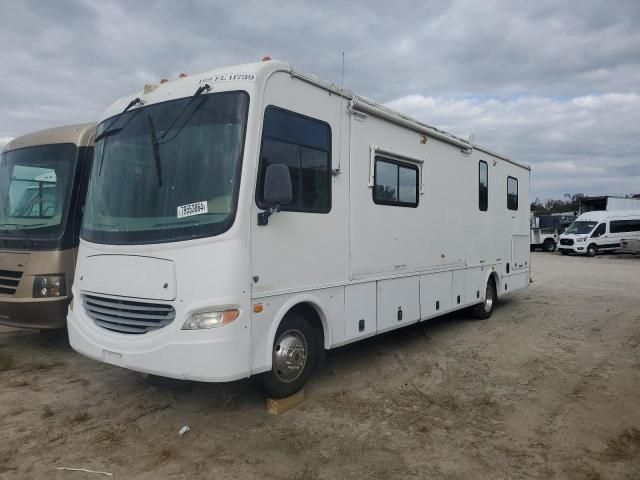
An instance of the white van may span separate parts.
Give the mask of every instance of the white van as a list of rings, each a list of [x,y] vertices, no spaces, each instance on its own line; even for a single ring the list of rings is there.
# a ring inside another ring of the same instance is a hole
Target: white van
[[[97,132],[95,158],[81,234],[73,302],[68,317],[70,343],[74,349],[97,360],[156,375],[220,383],[259,374],[272,396],[288,396],[303,386],[324,350],[471,306],[479,318],[489,318],[498,297],[529,285],[529,167],[389,110],[383,106],[277,61],[267,61],[222,69],[167,82],[115,102],[104,114]]]
[[[571,253],[584,254],[588,256],[594,256],[599,252],[610,252],[620,248],[622,239],[640,239],[640,211],[593,211],[582,214],[571,224],[560,238],[558,249],[564,255]]]

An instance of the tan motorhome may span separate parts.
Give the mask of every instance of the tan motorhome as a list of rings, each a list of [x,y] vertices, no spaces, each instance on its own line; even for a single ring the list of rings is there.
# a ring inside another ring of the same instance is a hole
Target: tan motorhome
[[[41,329],[65,328],[67,309],[70,301],[84,200],[92,161],[96,126],[92,123],[54,128],[31,133],[15,139],[5,146],[0,157],[0,324]]]

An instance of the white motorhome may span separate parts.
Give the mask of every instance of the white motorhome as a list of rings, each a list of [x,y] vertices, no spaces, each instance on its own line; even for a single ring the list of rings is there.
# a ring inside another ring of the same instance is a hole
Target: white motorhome
[[[222,382],[260,374],[269,394],[282,397],[301,389],[325,349],[329,349],[469,306],[479,318],[488,318],[499,296],[529,285],[529,167],[394,112],[378,104],[274,60],[226,68],[145,88],[144,92],[120,99],[107,109],[98,128],[95,158],[81,235],[73,302],[68,315],[69,340],[75,350],[95,359],[142,372],[181,379]]]
[[[621,245],[622,239],[640,239],[640,211],[624,210],[620,211],[592,211],[582,214],[571,224],[560,238],[558,249],[562,254],[576,253],[594,257],[598,252],[609,252],[617,250]]]

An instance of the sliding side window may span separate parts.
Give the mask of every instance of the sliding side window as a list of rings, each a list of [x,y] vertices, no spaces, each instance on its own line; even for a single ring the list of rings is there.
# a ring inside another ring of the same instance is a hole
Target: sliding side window
[[[288,166],[291,177],[293,199],[291,203],[282,206],[281,210],[320,213],[328,213],[331,208],[331,132],[329,124],[293,112],[270,106],[265,110],[256,199],[259,208],[269,208],[264,201],[264,177],[267,167],[271,164],[284,164]]]
[[[419,172],[417,166],[383,157],[375,156],[373,200],[377,204],[410,207],[417,207],[418,203],[418,194],[419,190],[418,185]]]
[[[507,179],[507,208],[510,210],[518,210],[518,181],[516,178],[509,176]]]
[[[484,161],[479,161],[479,209],[482,211],[488,211],[488,164]]]

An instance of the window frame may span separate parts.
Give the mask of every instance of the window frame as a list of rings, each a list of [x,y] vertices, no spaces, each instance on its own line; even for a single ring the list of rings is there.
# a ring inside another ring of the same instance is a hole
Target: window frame
[[[507,176],[507,188],[506,192],[507,204],[507,209],[513,211],[518,211],[519,207],[519,182],[517,178],[512,176]],[[511,208],[510,206],[509,199],[509,180],[515,180],[516,190],[516,203],[515,208]]]
[[[326,126],[328,130],[328,149],[326,152],[328,156],[327,174],[327,192],[328,204],[326,208],[320,209],[313,209],[293,207],[285,205],[280,206],[280,211],[310,213],[326,214],[330,212],[332,208],[332,133],[331,125],[328,122],[271,104],[264,108],[262,119],[262,130],[260,140],[260,148],[258,154],[258,163],[256,175],[256,185],[254,198],[257,206],[261,209],[266,210],[271,208],[263,202],[260,195],[263,191],[264,178],[262,156],[263,146],[266,139],[323,152],[326,151],[313,146],[293,142],[289,140],[264,135],[265,118],[269,110],[275,110]],[[300,196],[303,191],[300,187]],[[300,175],[300,181],[302,181],[302,175]]]
[[[480,160],[478,164],[478,205],[479,211],[484,212],[488,212],[489,196],[489,170],[488,163],[484,160]],[[484,208],[482,208],[483,205],[482,200],[481,179],[482,167],[483,163],[486,168],[486,196],[484,204]]]
[[[420,169],[418,165],[412,163],[394,159],[383,155],[375,155],[374,162],[374,169],[372,195],[373,203],[380,205],[384,205],[402,207],[417,208],[419,204],[420,194]],[[398,171],[397,178],[398,200],[396,201],[382,200],[377,198],[376,193],[378,164],[379,161],[398,166],[397,173]],[[400,180],[399,168],[406,168],[415,171],[416,175],[416,197],[415,202],[403,202],[399,200],[400,196],[399,184]]]

